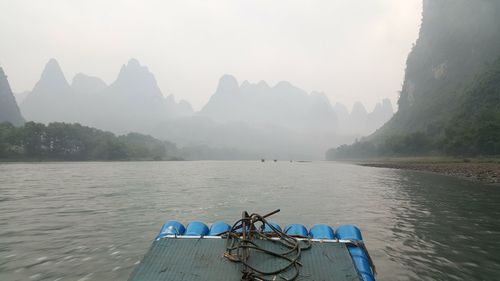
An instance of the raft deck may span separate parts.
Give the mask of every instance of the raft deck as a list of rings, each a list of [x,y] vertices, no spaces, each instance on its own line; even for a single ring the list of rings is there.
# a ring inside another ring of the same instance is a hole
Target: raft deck
[[[187,281],[208,280],[233,281],[241,279],[243,264],[232,262],[223,257],[226,245],[226,239],[218,237],[206,237],[202,238],[192,237],[169,237],[154,241],[143,259],[130,276],[129,281]],[[345,281],[361,281],[345,243],[318,241],[313,240],[311,248],[302,252],[300,260],[302,266],[298,280],[305,281],[324,281],[328,280]],[[275,259],[258,252],[252,252],[249,259],[251,264],[261,269],[270,271],[283,266],[283,260]],[[270,250],[282,250],[278,244],[259,241],[254,241],[260,246],[264,246]],[[282,276],[289,277],[293,272],[288,272]]]

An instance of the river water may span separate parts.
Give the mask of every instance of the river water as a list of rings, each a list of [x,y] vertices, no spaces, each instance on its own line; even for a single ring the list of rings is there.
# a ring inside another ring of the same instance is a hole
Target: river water
[[[330,162],[264,162],[115,162],[0,164],[0,280],[125,280],[147,250],[162,224],[167,218],[183,221],[199,220],[209,223],[219,220],[233,222],[246,210],[263,213],[279,208],[281,212],[272,218],[281,224],[302,223],[309,227],[316,223],[327,223],[334,227],[346,223],[354,223],[362,229],[365,241],[378,269],[377,280],[500,280],[500,188],[432,174],[388,169],[364,167]]]

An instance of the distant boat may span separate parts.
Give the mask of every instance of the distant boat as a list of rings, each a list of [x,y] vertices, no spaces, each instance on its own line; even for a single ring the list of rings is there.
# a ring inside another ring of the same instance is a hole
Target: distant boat
[[[265,159],[261,159],[261,162],[265,162]]]
[[[274,159],[274,162],[277,162],[277,159]]]

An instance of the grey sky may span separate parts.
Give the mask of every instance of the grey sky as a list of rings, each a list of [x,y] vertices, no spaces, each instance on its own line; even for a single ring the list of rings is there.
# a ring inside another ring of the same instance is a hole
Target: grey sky
[[[78,72],[101,77],[108,83],[114,80],[122,64],[134,56],[154,73],[164,94],[174,94],[177,99],[186,99],[198,110],[215,90],[219,77],[226,73],[235,75],[240,81],[247,80],[254,82],[265,79],[271,86],[284,79],[308,91],[315,90],[325,92],[333,103],[342,102],[350,107],[354,101],[363,101],[370,111],[376,102],[387,96],[395,102],[403,77],[406,57],[417,35],[421,17],[421,0],[334,0],[316,1],[266,0],[172,1],[150,0],[144,1],[104,0],[2,0],[0,4],[0,64],[8,74],[14,92],[30,90],[38,80],[45,63],[53,57],[59,61],[69,81]]]

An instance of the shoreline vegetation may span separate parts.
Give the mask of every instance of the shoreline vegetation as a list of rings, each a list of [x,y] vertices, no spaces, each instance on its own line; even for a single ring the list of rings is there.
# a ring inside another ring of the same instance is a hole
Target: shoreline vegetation
[[[75,124],[56,122],[46,125],[42,123],[28,122],[18,128],[9,123],[0,123],[0,162],[44,162],[67,161],[156,161],[183,160],[175,144],[170,142],[156,139],[150,136],[136,133],[129,133],[125,135],[116,135],[112,133],[94,128]]]
[[[371,167],[396,169],[429,172],[436,174],[451,176],[488,184],[496,185],[500,185],[500,158],[465,158],[435,157],[408,157],[406,158],[380,158],[360,160],[356,160],[348,161],[357,165]]]
[[[70,163],[89,162],[110,162],[108,163],[117,162],[164,162],[189,161],[193,160],[187,160],[183,158],[172,157],[170,158],[161,159],[133,158],[119,159],[113,160],[99,159],[83,160],[63,159],[59,159],[37,158],[39,159],[31,158],[18,158],[20,159],[12,158],[0,158],[0,164],[4,164],[13,163],[11,164],[20,163],[62,163],[66,162]]]

